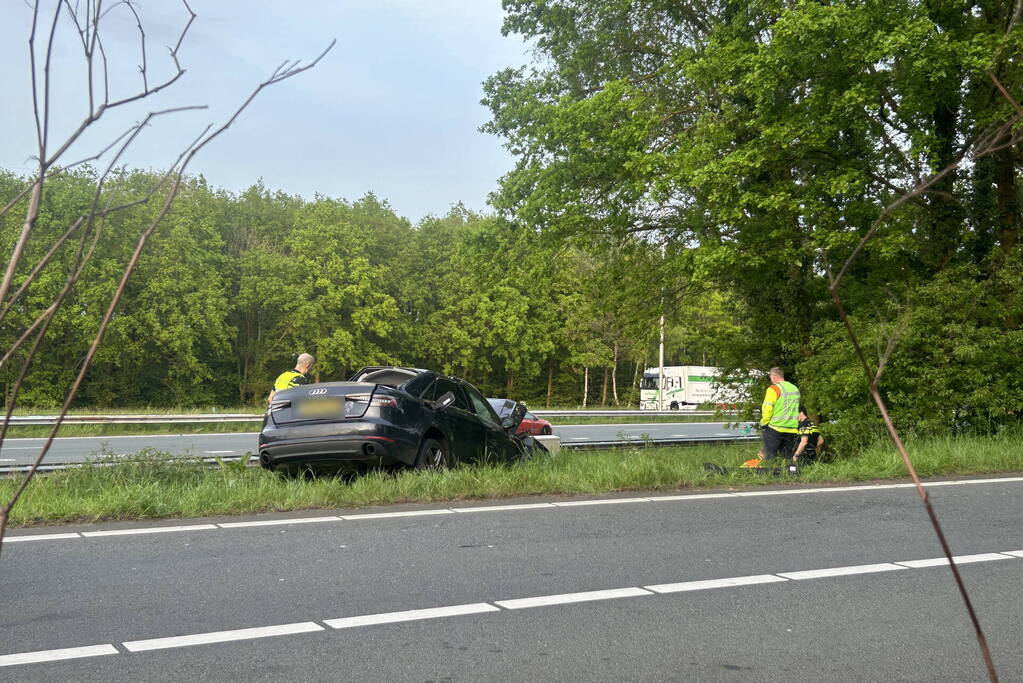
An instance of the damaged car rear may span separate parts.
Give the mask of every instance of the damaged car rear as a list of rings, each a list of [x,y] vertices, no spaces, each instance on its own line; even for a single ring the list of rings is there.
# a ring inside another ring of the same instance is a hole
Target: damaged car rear
[[[294,471],[307,468],[356,470],[403,467],[438,468],[465,462],[512,462],[524,459],[544,447],[530,437],[514,434],[526,411],[521,403],[501,418],[472,384],[428,370],[390,366],[372,366],[361,370],[348,381],[311,384],[278,392],[267,409],[259,441],[259,459],[264,469]]]

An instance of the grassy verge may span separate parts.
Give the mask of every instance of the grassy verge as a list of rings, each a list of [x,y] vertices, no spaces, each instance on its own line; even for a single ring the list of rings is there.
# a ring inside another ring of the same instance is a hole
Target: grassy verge
[[[859,481],[902,477],[906,475],[900,458],[889,445],[877,445],[856,457],[806,468],[797,476],[777,478],[735,469],[724,475],[707,472],[702,464],[709,461],[732,468],[752,453],[749,444],[682,448],[643,448],[596,452],[566,452],[511,466],[470,466],[439,472],[374,473],[347,481],[339,478],[287,479],[233,462],[212,469],[196,461],[167,462],[160,453],[147,453],[135,462],[107,467],[81,467],[37,478],[14,510],[11,525],[20,526],[43,523],[204,516],[320,508],[353,507],[397,503],[495,499],[536,495],[591,495],[630,490],[656,491],[787,483]],[[910,444],[911,454],[922,477],[1023,471],[1023,440],[1016,434],[995,437],[930,440]],[[0,500],[8,500],[16,481],[0,479]]]

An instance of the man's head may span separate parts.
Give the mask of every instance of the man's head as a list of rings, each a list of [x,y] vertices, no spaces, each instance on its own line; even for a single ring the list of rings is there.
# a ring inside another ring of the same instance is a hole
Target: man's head
[[[779,367],[772,367],[769,372],[772,383],[776,383],[785,379],[785,375],[783,369]]]
[[[305,374],[309,372],[315,363],[314,357],[310,354],[306,353],[301,353],[298,357],[295,368],[299,373]]]
[[[798,418],[800,421],[804,420],[808,418],[808,414],[804,405],[799,406]]]

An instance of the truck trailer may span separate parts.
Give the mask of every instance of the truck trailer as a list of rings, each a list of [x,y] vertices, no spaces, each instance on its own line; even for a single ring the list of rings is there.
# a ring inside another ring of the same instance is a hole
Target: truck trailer
[[[665,366],[663,370],[664,374],[664,388],[658,386],[659,368],[648,368],[644,371],[640,386],[640,410],[677,410],[684,409],[695,410],[700,404],[724,404],[728,405],[738,402],[737,392],[733,388],[720,385],[717,381],[722,372],[721,368],[706,366]]]

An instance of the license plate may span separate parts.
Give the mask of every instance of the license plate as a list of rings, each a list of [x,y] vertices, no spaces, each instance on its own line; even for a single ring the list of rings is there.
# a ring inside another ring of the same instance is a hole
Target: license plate
[[[297,406],[295,412],[298,417],[310,418],[337,417],[343,415],[344,409],[344,403],[342,398],[334,397],[320,397],[306,399],[300,402]]]

